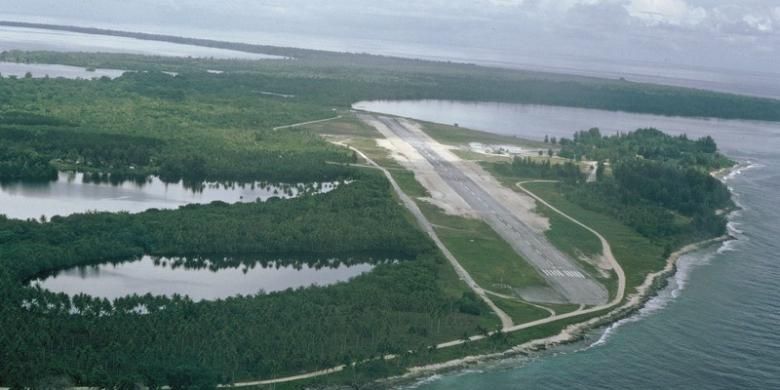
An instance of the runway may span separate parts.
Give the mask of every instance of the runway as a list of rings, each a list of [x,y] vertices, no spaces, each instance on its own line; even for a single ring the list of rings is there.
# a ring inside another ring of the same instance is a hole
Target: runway
[[[565,255],[552,245],[546,238],[519,219],[479,184],[480,178],[470,177],[468,173],[446,158],[442,157],[431,145],[432,140],[419,130],[408,126],[394,118],[379,116],[378,119],[398,137],[412,146],[433,168],[444,181],[490,226],[519,254],[533,266],[559,296],[535,297],[537,301],[562,301],[570,303],[590,305],[600,305],[608,302],[608,293],[606,289],[578,266],[575,260]]]

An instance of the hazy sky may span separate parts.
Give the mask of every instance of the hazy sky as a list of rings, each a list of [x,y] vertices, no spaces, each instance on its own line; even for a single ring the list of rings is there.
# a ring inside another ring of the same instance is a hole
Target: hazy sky
[[[296,37],[307,36],[299,46],[358,51],[382,51],[379,47],[406,46],[431,54],[514,59],[563,58],[592,58],[598,61],[654,61],[674,64],[771,71],[776,71],[780,62],[780,0],[430,0],[424,1],[382,0],[94,0],[3,0],[0,6],[0,18],[50,21],[169,32],[191,35],[195,33],[273,44],[296,44]]]

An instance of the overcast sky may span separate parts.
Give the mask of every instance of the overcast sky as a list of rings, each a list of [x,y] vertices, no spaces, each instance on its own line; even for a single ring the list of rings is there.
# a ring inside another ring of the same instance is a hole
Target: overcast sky
[[[205,34],[219,38],[229,37],[258,43],[281,44],[358,51],[388,52],[394,46],[402,55],[404,50],[436,55],[506,59],[520,62],[543,58],[562,58],[593,59],[597,61],[652,61],[672,64],[766,71],[776,71],[780,62],[780,0],[427,0],[423,1],[385,0],[331,0],[325,1],[291,0],[3,0],[0,6],[0,18],[49,21],[98,26],[175,33],[182,35]]]

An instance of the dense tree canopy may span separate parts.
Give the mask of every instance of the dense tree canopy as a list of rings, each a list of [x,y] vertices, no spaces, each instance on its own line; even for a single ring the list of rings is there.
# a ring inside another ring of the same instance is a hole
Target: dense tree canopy
[[[128,54],[33,52],[10,51],[0,54],[0,60],[26,62],[67,64],[77,66],[149,71],[153,70],[175,72],[186,78],[199,81],[195,87],[203,91],[228,92],[231,85],[239,91],[253,89],[293,96],[292,100],[345,108],[359,100],[382,99],[447,99],[556,105],[666,115],[780,121],[780,104],[777,100],[734,95],[707,91],[612,80],[483,67],[467,64],[446,63],[359,54],[334,53],[295,49],[262,47],[257,50],[270,50],[292,58],[287,60],[250,61],[246,60],[186,59],[168,57],[148,57]],[[186,90],[174,91],[147,85],[135,90],[148,96],[177,99],[189,96]],[[206,71],[217,69],[225,73],[211,74]]]
[[[532,179],[556,179],[571,182],[576,182],[582,180],[583,176],[579,168],[575,163],[568,161],[558,164],[551,163],[551,160],[535,161],[528,157],[515,157],[510,164],[500,164],[495,167],[498,171],[504,174],[521,178]]]
[[[51,218],[50,223],[0,219],[0,383],[41,386],[62,377],[69,383],[113,387],[139,383],[154,385],[227,383],[236,380],[294,373],[426,346],[475,331],[488,311],[471,295],[449,295],[440,288],[442,270],[448,267],[428,240],[403,214],[383,176],[370,171],[329,193],[263,203],[190,205],[177,210],[152,210],[138,214],[91,213]],[[27,280],[48,271],[112,260],[131,259],[142,254],[189,256],[196,265],[207,259],[217,267],[252,266],[250,259],[274,258],[280,262],[320,264],[335,257],[341,261],[397,260],[378,264],[373,271],[347,283],[214,301],[193,302],[183,297],[133,296],[111,301],[81,295],[72,297],[25,286]],[[148,314],[137,314],[140,306]]]
[[[116,80],[0,79],[0,94],[6,93],[13,98],[0,103],[0,180],[24,178],[48,179],[56,168],[128,174],[157,174],[166,180],[230,180],[309,181],[338,179],[348,174],[346,167],[325,163],[352,161],[352,154],[344,149],[329,144],[315,135],[296,128],[273,130],[276,126],[333,116],[332,112],[319,106],[282,100],[261,94],[257,88],[240,80],[217,80],[207,77],[174,76],[155,72],[129,73]]]
[[[326,194],[263,203],[190,205],[176,210],[149,210],[140,214],[91,213],[51,218],[49,222],[0,219],[0,385],[42,387],[80,385],[129,388],[137,384],[180,388],[283,375],[427,347],[437,342],[459,338],[495,321],[479,299],[468,293],[428,239],[412,224],[382,176],[345,166],[355,155],[302,129],[275,127],[334,116],[333,107],[345,108],[357,100],[388,98],[435,98],[536,103],[667,114],[780,120],[780,105],[774,101],[675,88],[642,86],[630,83],[504,71],[473,66],[321,52],[296,52],[296,60],[268,61],[154,58],[133,55],[5,52],[0,60],[44,62],[134,70],[114,80],[0,79],[0,180],[51,179],[59,169],[86,171],[92,181],[155,175],[170,181],[271,181],[304,182],[351,179],[351,183]],[[729,164],[710,137],[694,141],[648,129],[606,138],[593,129],[561,142],[561,155],[597,159],[605,172],[596,183],[583,184],[576,164],[549,165],[519,159],[503,168],[516,176],[560,179],[568,196],[584,206],[616,216],[645,235],[674,243],[723,230],[724,220],[714,209],[731,205],[726,192],[706,171]],[[347,283],[196,303],[184,297],[132,296],[110,301],[82,295],[69,297],[28,286],[29,279],[70,267],[129,260],[145,255],[184,257],[194,267],[210,262],[216,267],[251,266],[271,258],[287,264],[395,260],[377,263],[373,271]]]
[[[671,247],[694,240],[725,233],[726,216],[719,210],[733,207],[730,194],[725,185],[710,175],[710,171],[730,166],[733,162],[718,152],[714,141],[710,136],[691,141],[686,135],[672,136],[655,129],[643,129],[604,137],[597,128],[575,133],[572,139],[560,139],[560,156],[572,159],[588,159],[598,161],[597,182],[584,183],[578,170],[572,166],[534,163],[527,159],[517,159],[511,164],[495,165],[496,172],[519,178],[540,178],[561,180],[561,189],[568,199],[588,209],[613,216],[645,236]]]

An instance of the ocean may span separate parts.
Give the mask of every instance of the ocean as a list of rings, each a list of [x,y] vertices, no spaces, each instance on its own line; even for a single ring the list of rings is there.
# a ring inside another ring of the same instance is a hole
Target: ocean
[[[591,331],[583,341],[555,348],[537,355],[484,363],[461,370],[426,377],[404,388],[426,389],[780,389],[780,194],[780,123],[679,118],[554,107],[432,101],[403,102],[363,102],[356,105],[365,109],[444,123],[459,123],[465,127],[539,139],[546,134],[559,136],[592,126],[600,126],[607,132],[653,126],[675,133],[686,132],[692,136],[713,135],[723,152],[742,164],[724,179],[741,209],[730,214],[729,231],[736,239],[682,256],[678,272],[669,279],[669,283],[637,313],[608,327]]]
[[[630,114],[593,114],[575,109],[559,109],[549,118],[570,119],[574,122],[558,123],[561,128],[547,127],[542,120],[536,129],[524,128],[522,115],[517,118],[516,125],[496,128],[468,124],[469,115],[459,122],[462,126],[541,139],[544,134],[569,136],[573,131],[594,126],[608,127],[613,123],[620,123],[623,130],[658,124],[662,130],[689,131],[694,135],[711,134],[728,155],[743,162],[745,167],[726,179],[742,209],[732,214],[729,226],[736,240],[684,256],[680,262],[680,270],[670,281],[669,285],[636,314],[609,327],[592,331],[585,341],[555,349],[532,357],[515,358],[483,364],[464,370],[428,377],[408,386],[421,389],[679,389],[780,389],[780,233],[780,125],[753,122],[692,120],[647,117]],[[779,83],[763,83],[762,89],[748,92],[762,96],[775,96]],[[457,109],[447,108],[445,114],[462,114],[468,107],[464,105]],[[452,123],[459,121],[439,116],[441,123]],[[540,108],[530,107],[533,115],[539,114]],[[607,120],[602,125],[589,119]],[[723,90],[742,91],[723,86]]]
[[[680,261],[678,273],[669,279],[669,285],[634,315],[588,335],[585,341],[528,358],[518,358],[476,367],[468,370],[426,378],[410,387],[421,389],[685,389],[779,389],[780,385],[780,251],[780,210],[777,193],[780,189],[780,160],[779,156],[753,155],[747,151],[739,157],[750,159],[751,164],[726,179],[742,209],[732,214],[729,228],[736,240],[684,256]]]

